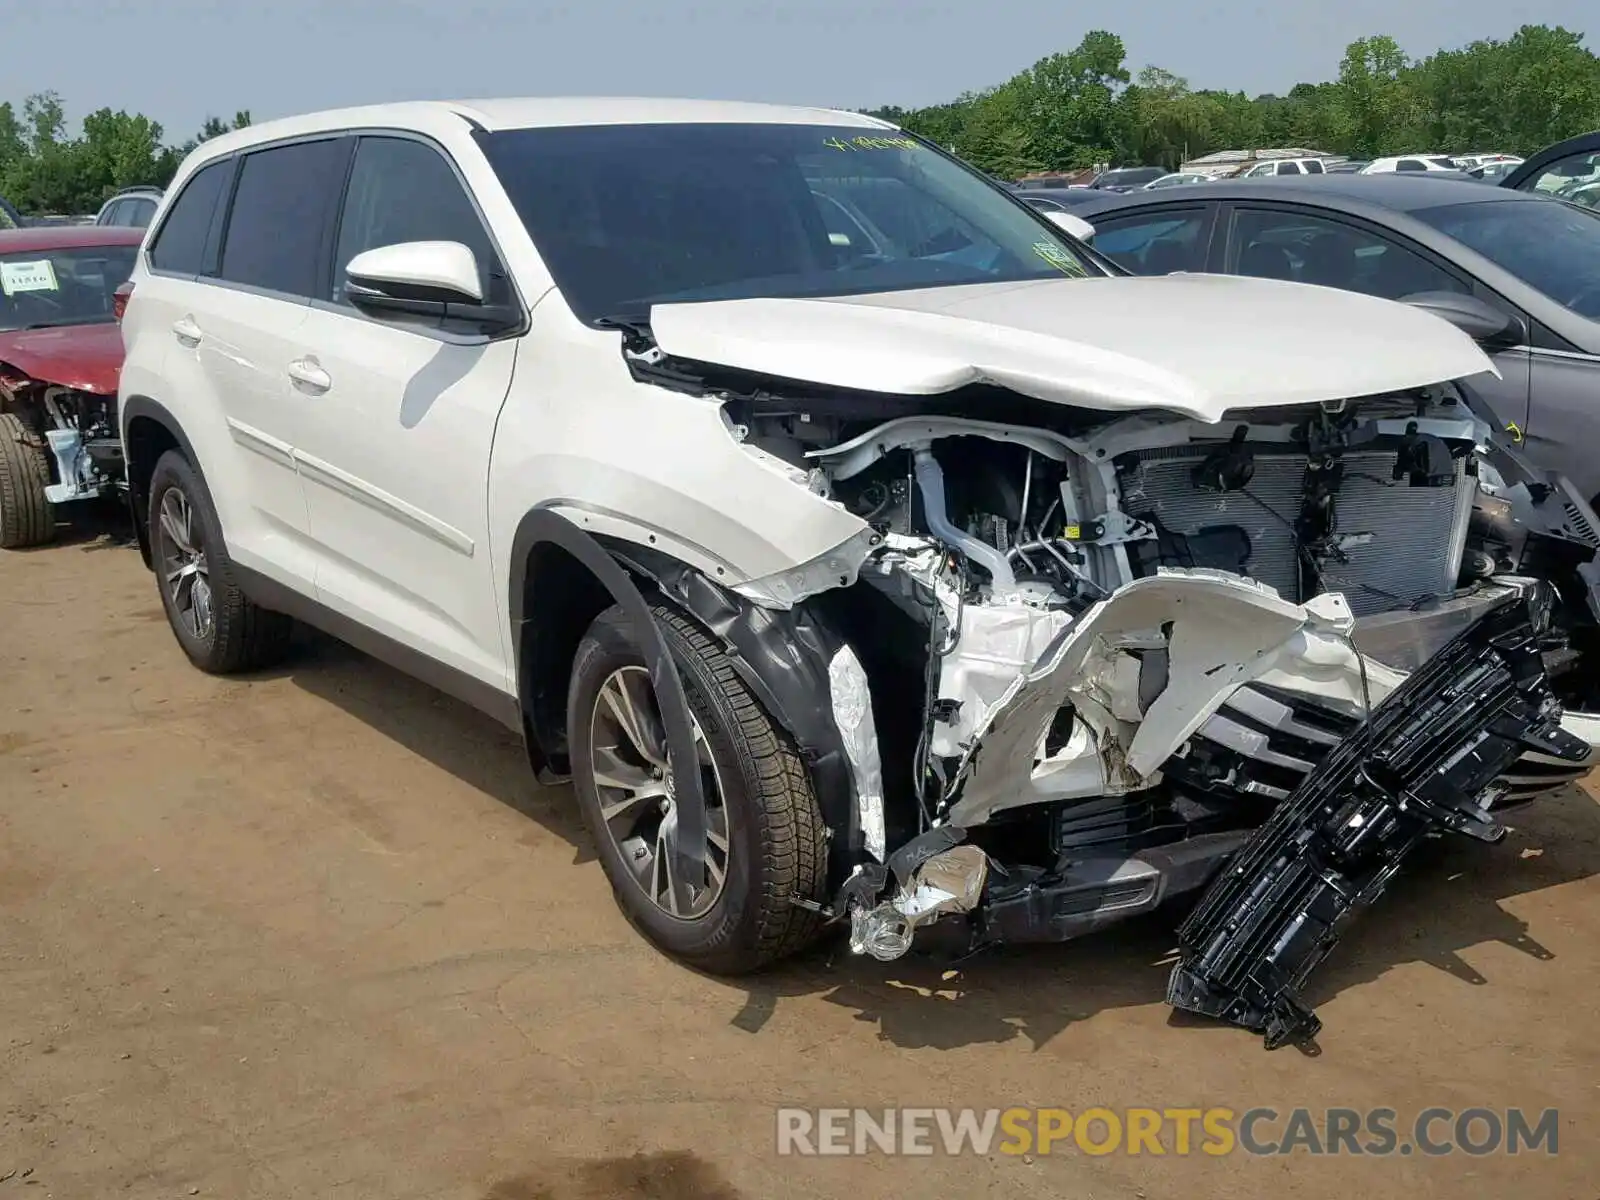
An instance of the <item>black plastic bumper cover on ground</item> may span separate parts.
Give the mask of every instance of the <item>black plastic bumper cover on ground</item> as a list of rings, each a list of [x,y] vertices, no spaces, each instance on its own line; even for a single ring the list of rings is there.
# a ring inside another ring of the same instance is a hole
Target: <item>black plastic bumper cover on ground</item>
[[[1560,728],[1560,709],[1548,685],[1526,605],[1514,600],[1484,615],[1414,674],[1320,764],[1237,853],[1179,930],[1180,958],[1169,979],[1168,1000],[1175,1008],[1218,1018],[1265,1035],[1267,1048],[1309,1042],[1322,1026],[1297,993],[1355,916],[1379,897],[1409,851],[1431,831],[1448,830],[1495,842],[1505,834],[1486,809],[1492,782],[1528,749],[1570,761],[1583,761],[1589,747]]]

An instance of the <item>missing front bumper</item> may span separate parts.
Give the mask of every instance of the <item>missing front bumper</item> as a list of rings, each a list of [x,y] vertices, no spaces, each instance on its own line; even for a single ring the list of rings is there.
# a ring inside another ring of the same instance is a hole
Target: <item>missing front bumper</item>
[[[1354,916],[1377,900],[1409,851],[1429,833],[1449,830],[1491,842],[1504,835],[1489,813],[1508,767],[1527,751],[1565,762],[1583,762],[1591,751],[1587,742],[1563,730],[1525,604],[1512,600],[1486,613],[1376,707],[1365,722],[1333,748],[1256,831],[1208,833],[1116,855],[1077,855],[1053,871],[1017,871],[975,854],[959,825],[937,827],[899,849],[886,864],[864,868],[844,886],[835,911],[852,919],[852,948],[886,961],[906,953],[918,928],[938,922],[958,931],[957,949],[986,944],[1069,940],[1209,887],[1180,930],[1180,959],[1169,982],[1169,1004],[1263,1033],[1269,1047],[1311,1039],[1321,1025],[1296,994]],[[893,895],[880,899],[892,876]]]

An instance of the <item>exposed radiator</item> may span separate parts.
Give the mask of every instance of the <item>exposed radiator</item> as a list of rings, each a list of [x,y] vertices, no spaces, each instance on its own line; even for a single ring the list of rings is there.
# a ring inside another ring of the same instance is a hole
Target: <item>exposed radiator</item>
[[[1454,592],[1477,481],[1457,463],[1455,487],[1416,488],[1390,481],[1396,456],[1392,451],[1351,451],[1342,456],[1346,471],[1338,498],[1338,533],[1342,536],[1371,534],[1371,540],[1345,549],[1348,562],[1328,562],[1324,568],[1325,591],[1342,591],[1356,616],[1406,608],[1423,598]],[[1217,527],[1238,526],[1250,540],[1246,573],[1296,602],[1310,598],[1299,592],[1294,522],[1300,509],[1306,457],[1265,446],[1255,447],[1255,473],[1246,492],[1212,493],[1195,488],[1189,473],[1213,447],[1187,446],[1138,453],[1142,494],[1136,485],[1124,491],[1123,506],[1133,516],[1156,519],[1167,531],[1190,538]],[[1170,561],[1169,566],[1229,566],[1222,563]]]

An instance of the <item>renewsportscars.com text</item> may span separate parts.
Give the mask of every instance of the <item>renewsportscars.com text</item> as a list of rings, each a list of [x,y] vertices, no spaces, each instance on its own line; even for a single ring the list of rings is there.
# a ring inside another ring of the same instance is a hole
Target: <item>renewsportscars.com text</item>
[[[1426,1108],[1406,1117],[1392,1109],[1222,1108],[1091,1108],[1078,1112],[1062,1108],[1017,1108],[1001,1109],[899,1108],[882,1109],[784,1108],[776,1112],[777,1154],[811,1156],[972,1154],[1203,1155],[1424,1156],[1559,1153],[1559,1110],[1526,1111],[1516,1108]]]

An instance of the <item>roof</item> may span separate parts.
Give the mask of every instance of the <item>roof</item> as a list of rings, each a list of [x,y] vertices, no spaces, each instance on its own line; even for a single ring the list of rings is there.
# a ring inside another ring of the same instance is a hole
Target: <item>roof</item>
[[[257,124],[203,142],[201,150],[207,157],[271,140],[329,129],[398,126],[435,122],[453,116],[492,131],[555,126],[699,123],[821,124],[876,129],[896,129],[892,123],[862,114],[841,110],[745,102],[641,97],[533,97],[447,101],[416,101],[320,111]]]
[[[1261,148],[1257,149],[1220,150],[1188,161],[1197,164],[1209,164],[1216,165],[1248,162],[1258,160],[1292,158],[1327,158],[1336,156],[1312,149],[1304,148]]]
[[[0,230],[0,254],[19,252],[114,246],[139,246],[143,239],[145,230],[118,226],[63,225],[59,226],[30,227],[14,230]]]
[[[1414,172],[1377,175],[1336,174],[1232,180],[1178,186],[1157,191],[1107,197],[1095,207],[1105,211],[1136,203],[1172,203],[1201,199],[1293,200],[1298,196],[1335,201],[1337,207],[1366,205],[1402,212],[1460,204],[1498,201],[1540,203],[1547,198],[1509,190],[1451,174]]]

